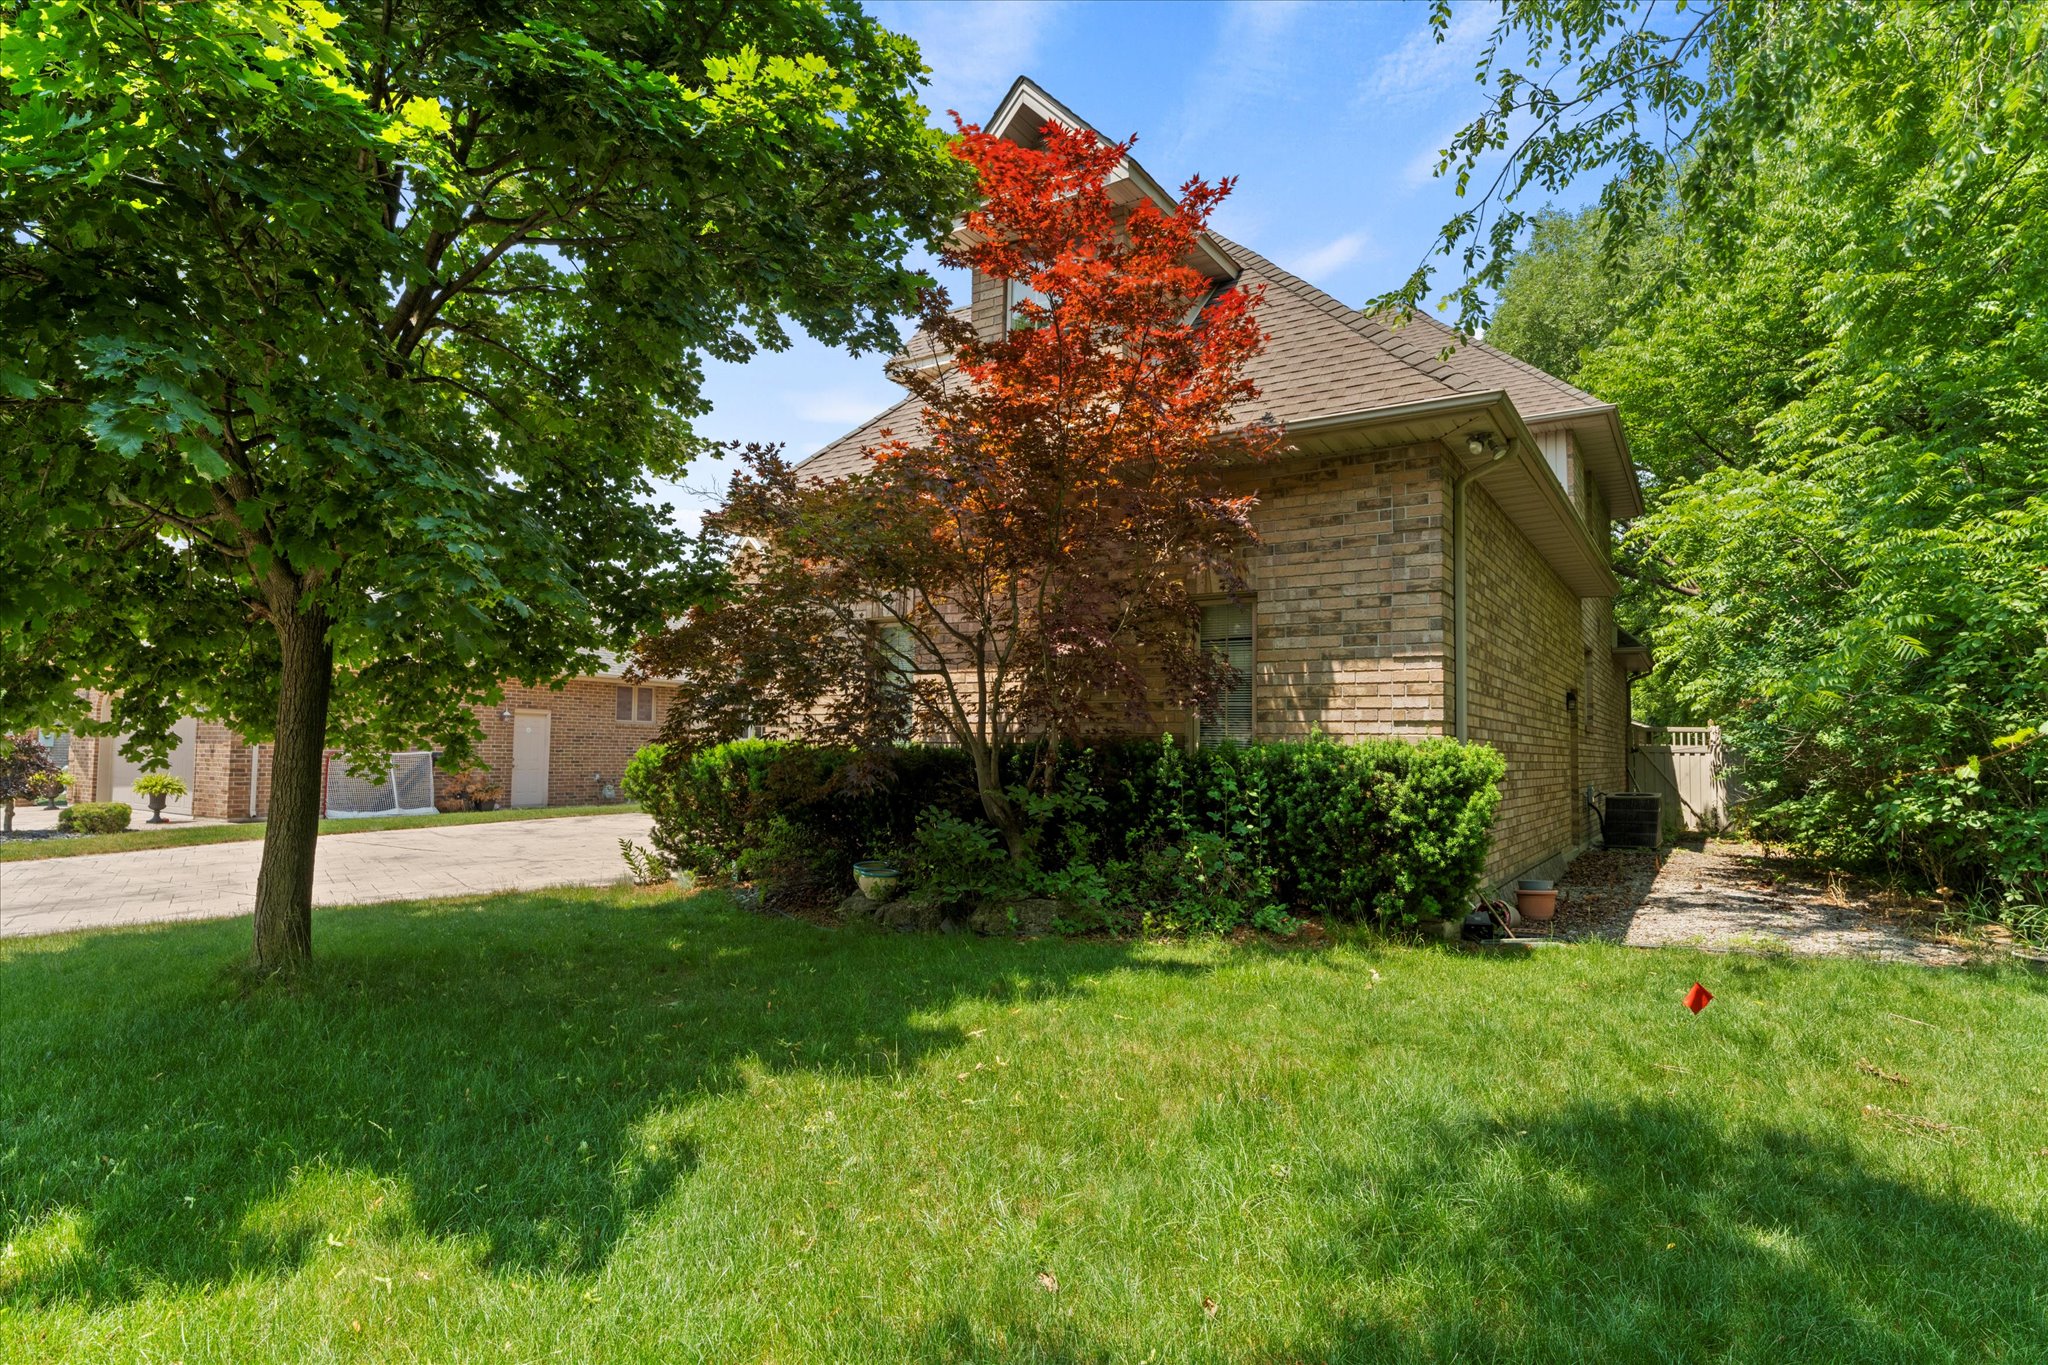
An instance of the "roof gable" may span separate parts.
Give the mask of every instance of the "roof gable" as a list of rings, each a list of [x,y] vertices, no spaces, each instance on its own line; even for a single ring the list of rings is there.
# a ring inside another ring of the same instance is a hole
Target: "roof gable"
[[[1204,240],[1217,276],[1266,291],[1259,317],[1270,339],[1248,370],[1261,392],[1256,411],[1243,414],[1244,419],[1268,418],[1290,425],[1468,396],[1479,402],[1503,394],[1527,425],[1572,427],[1613,513],[1623,519],[1641,512],[1640,491],[1615,408],[1595,396],[1419,313],[1397,328],[1342,302],[1242,245],[1210,232]],[[1027,77],[1019,77],[985,127],[1026,146],[1038,145],[1047,121],[1102,134]],[[878,440],[883,430],[912,441],[921,435],[916,400],[908,398],[800,462],[806,473],[832,479],[858,469],[863,448]],[[1174,201],[1133,157],[1126,157],[1117,179],[1126,200],[1148,197],[1170,208]]]

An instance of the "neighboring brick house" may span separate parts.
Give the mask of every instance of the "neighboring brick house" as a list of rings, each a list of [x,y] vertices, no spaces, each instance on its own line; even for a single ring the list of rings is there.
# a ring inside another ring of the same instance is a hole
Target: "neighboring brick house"
[[[1628,677],[1649,667],[1646,651],[1617,634],[1611,607],[1618,585],[1609,563],[1612,523],[1641,513],[1640,491],[1615,407],[1421,316],[1398,330],[1345,305],[1239,244],[1211,235],[1196,265],[1217,279],[1264,286],[1268,349],[1253,365],[1264,413],[1285,423],[1290,448],[1277,462],[1237,475],[1259,498],[1249,600],[1215,599],[1204,607],[1204,634],[1245,668],[1244,681],[1215,723],[1184,728],[1201,741],[1451,734],[1497,747],[1509,768],[1487,876],[1494,883],[1555,871],[1590,840],[1592,796],[1627,788]],[[919,403],[910,397],[812,456],[800,468],[825,479],[851,472],[884,430],[915,439]],[[1030,146],[1047,122],[1087,126],[1032,82],[1020,78],[986,127]],[[1003,327],[1013,300],[999,280],[973,279],[970,315],[986,335]],[[1125,200],[1171,198],[1132,160],[1112,185]],[[944,363],[907,352],[892,365]]]
[[[674,688],[622,679],[622,668],[608,660],[597,673],[567,680],[555,689],[505,682],[501,704],[473,708],[482,733],[476,760],[505,792],[500,803],[515,806],[579,805],[619,800],[619,783],[631,755],[657,736]],[[192,793],[169,809],[200,818],[241,820],[265,818],[269,806],[272,745],[250,744],[223,724],[190,717],[177,725],[179,744],[167,770],[184,779]],[[117,738],[72,738],[68,766],[75,778],[74,799],[133,800],[132,783],[140,769],[120,755]],[[331,756],[323,809],[364,805],[338,754]],[[437,762],[433,795],[422,789],[408,799],[424,803],[445,798],[450,774]],[[94,696],[94,719],[108,717],[107,698]]]

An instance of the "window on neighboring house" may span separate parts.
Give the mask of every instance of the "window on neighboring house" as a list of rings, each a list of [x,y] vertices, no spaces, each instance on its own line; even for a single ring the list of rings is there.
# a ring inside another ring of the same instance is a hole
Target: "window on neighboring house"
[[[1050,296],[1031,286],[1027,280],[1006,280],[1005,285],[1005,313],[1008,328],[1013,329],[1031,324],[1029,320],[1017,312],[1018,304],[1028,301],[1049,309],[1053,306]]]
[[[878,628],[876,638],[880,649],[881,665],[907,686],[917,674],[916,661],[917,644],[915,636],[909,628],[897,623],[887,623]],[[900,720],[901,737],[909,737],[914,721],[914,708],[907,697]]]
[[[1236,680],[1225,694],[1214,718],[1202,720],[1199,735],[1200,744],[1246,744],[1252,741],[1253,719],[1253,606],[1249,603],[1224,603],[1201,608],[1201,645],[1222,656],[1236,673]]]
[[[649,687],[618,686],[616,690],[616,717],[619,722],[640,723],[652,723],[655,719],[654,689]]]

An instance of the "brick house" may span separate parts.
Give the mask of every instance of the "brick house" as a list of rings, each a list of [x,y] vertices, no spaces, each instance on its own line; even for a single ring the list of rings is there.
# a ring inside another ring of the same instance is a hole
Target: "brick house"
[[[598,670],[549,688],[505,682],[501,704],[473,708],[483,736],[476,759],[505,791],[500,803],[519,807],[595,804],[619,799],[619,784],[627,762],[638,749],[657,737],[674,688],[624,680],[619,662],[606,658]],[[269,806],[272,745],[252,744],[219,722],[186,718],[175,729],[179,744],[167,770],[185,780],[191,795],[168,805],[172,811],[200,818],[240,820],[265,818]],[[140,807],[131,789],[140,768],[120,755],[117,737],[72,737],[67,765],[75,780],[74,797],[79,800],[123,800]],[[338,753],[331,753],[321,806],[333,812],[376,804],[383,796],[348,776]],[[434,788],[400,795],[394,804],[424,807],[446,797],[449,775],[438,762],[433,766]],[[107,698],[93,695],[94,719],[108,718]]]
[[[1264,286],[1268,349],[1253,366],[1266,412],[1286,425],[1290,449],[1277,461],[1240,476],[1259,498],[1249,600],[1218,597],[1203,606],[1203,634],[1243,669],[1243,681],[1213,724],[1182,723],[1192,739],[1207,742],[1302,738],[1317,730],[1335,737],[1447,735],[1491,744],[1507,758],[1507,778],[1487,875],[1493,883],[1554,872],[1589,842],[1598,794],[1626,790],[1630,676],[1651,664],[1644,648],[1617,634],[1611,602],[1619,587],[1609,563],[1612,526],[1642,511],[1641,494],[1615,407],[1422,316],[1397,331],[1329,296],[1246,247],[1212,235],[1194,265],[1217,280]],[[918,401],[909,397],[804,461],[803,473],[828,479],[852,471],[885,429],[909,437],[917,428]],[[1087,126],[1028,79],[1018,80],[986,128],[1032,146],[1047,122]],[[1000,280],[972,280],[971,318],[988,335],[1005,326],[1014,297]],[[1133,159],[1111,185],[1127,201],[1172,199]],[[944,363],[906,353],[891,365]]]

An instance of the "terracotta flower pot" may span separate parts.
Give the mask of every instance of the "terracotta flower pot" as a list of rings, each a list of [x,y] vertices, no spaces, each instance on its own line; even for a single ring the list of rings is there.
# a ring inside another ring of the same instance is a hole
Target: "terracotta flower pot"
[[[1555,911],[1557,893],[1552,883],[1547,881],[1523,881],[1518,884],[1516,896],[1517,908],[1524,919],[1533,922],[1545,922],[1552,919]]]

